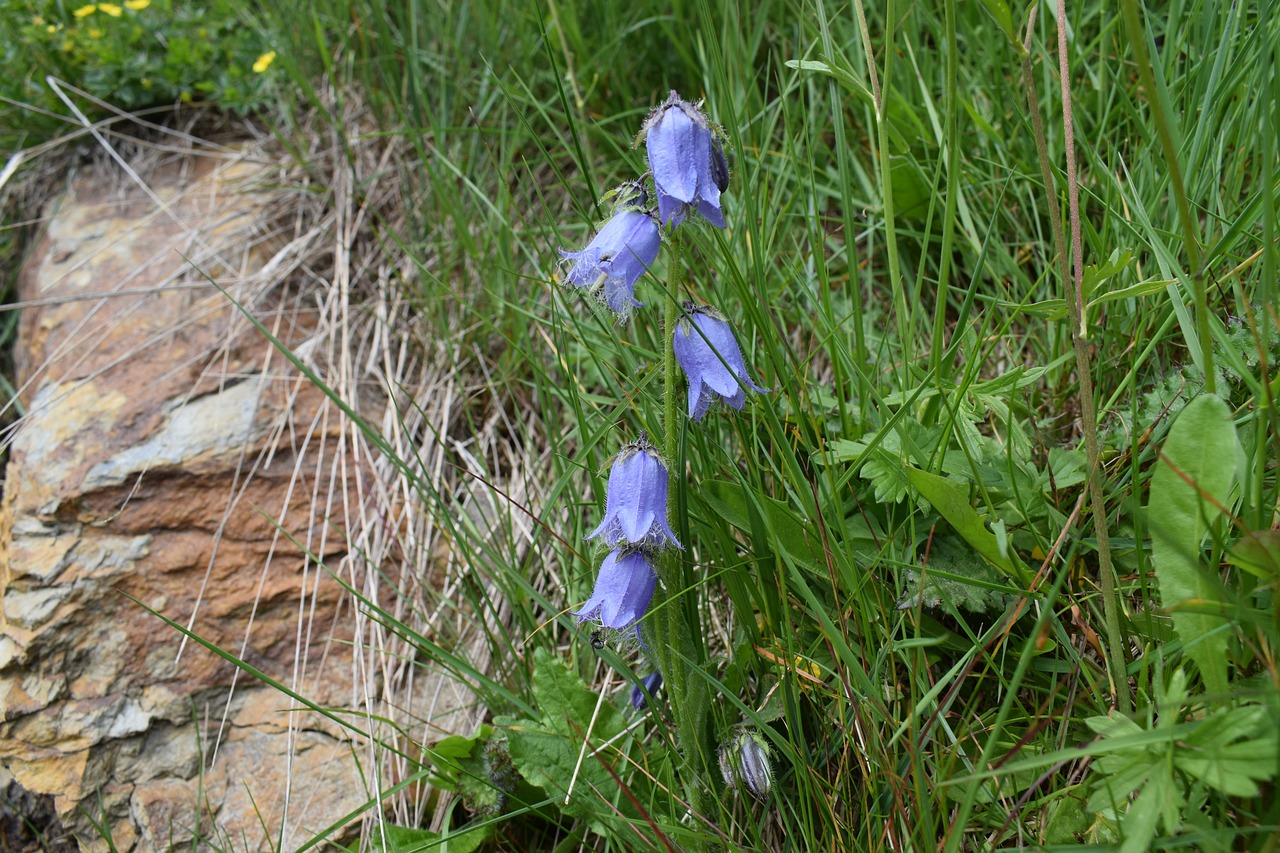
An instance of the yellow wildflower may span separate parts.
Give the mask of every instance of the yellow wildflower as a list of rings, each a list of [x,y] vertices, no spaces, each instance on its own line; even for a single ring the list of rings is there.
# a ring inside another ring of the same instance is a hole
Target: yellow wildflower
[[[51,34],[57,32],[57,28],[54,24],[50,24],[46,26],[46,31]]]
[[[71,52],[74,46],[73,42],[69,39],[64,39],[61,48],[63,52]]]
[[[120,17],[122,14],[122,10],[120,6],[109,3],[102,3],[97,4],[99,11],[100,11],[112,17]]]
[[[261,55],[253,64],[252,69],[255,73],[262,73],[266,71],[272,63],[277,55],[275,51],[270,51]]]
[[[77,9],[73,13],[74,17],[81,19],[93,14],[97,10],[97,6],[94,4],[88,4],[90,5],[83,6]]]
[[[36,26],[41,26],[45,25],[45,21],[43,17],[37,14],[33,19],[33,24]]]
[[[139,11],[147,8],[150,4],[151,0],[125,0],[124,5],[127,8],[134,11]]]
[[[99,39],[103,34],[102,30],[98,28],[91,28],[88,32],[90,38],[95,39]]]

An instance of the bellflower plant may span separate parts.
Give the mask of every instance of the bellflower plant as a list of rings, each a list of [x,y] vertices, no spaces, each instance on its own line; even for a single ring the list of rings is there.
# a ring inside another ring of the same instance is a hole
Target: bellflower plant
[[[642,618],[654,594],[657,577],[645,553],[638,549],[615,549],[607,555],[601,565],[592,595],[579,611],[574,612],[580,622],[598,620],[604,628],[628,632]]]
[[[764,394],[769,390],[756,385],[749,375],[739,346],[730,326],[718,312],[708,307],[685,303],[685,312],[674,332],[672,346],[676,360],[688,379],[688,417],[699,422],[715,399],[722,399],[731,407],[740,411],[745,407],[746,388]]]
[[[586,538],[597,539],[610,550],[600,566],[591,596],[575,615],[580,623],[595,621],[607,629],[630,633],[656,668],[632,692],[632,706],[642,710],[662,685],[684,760],[681,772],[688,807],[703,815],[715,812],[714,782],[704,776],[716,763],[715,746],[709,738],[712,705],[711,680],[695,671],[706,652],[696,599],[703,589],[668,521],[669,470],[663,459],[677,459],[682,423],[678,364],[689,380],[688,416],[699,421],[718,398],[741,411],[748,390],[766,393],[749,375],[740,349],[727,320],[712,309],[678,301],[686,290],[683,229],[695,218],[725,228],[721,200],[730,180],[723,149],[725,134],[699,108],[673,92],[644,122],[635,144],[646,143],[649,174],[610,193],[615,200],[611,217],[582,252],[562,252],[567,285],[583,289],[624,319],[643,304],[634,297],[635,287],[665,245],[668,280],[661,321],[671,343],[662,354],[662,454],[644,435],[622,449],[610,467],[603,520]],[[767,793],[771,780],[767,747],[759,737],[735,736],[719,758],[727,784],[743,784],[759,797]],[[651,210],[645,182],[651,176],[657,211]],[[655,598],[654,613],[645,616]]]
[[[668,475],[666,467],[657,455],[656,449],[642,433],[639,439],[625,446],[612,465],[607,485],[605,515],[599,526],[584,538],[590,539],[603,535],[604,545],[613,548],[623,542],[657,548],[682,547],[672,531],[667,519]]]
[[[681,223],[690,209],[695,210],[710,223],[720,228],[725,227],[719,196],[728,187],[728,170],[720,139],[721,131],[709,121],[698,106],[683,100],[672,90],[667,101],[658,107],[646,121],[637,140],[645,142],[658,199],[659,213],[663,225]]]
[[[604,304],[622,320],[626,320],[632,309],[644,305],[633,297],[636,282],[654,262],[660,249],[660,228],[652,213],[644,208],[648,195],[632,183],[613,191],[619,201],[612,216],[585,248],[579,252],[560,251],[563,261],[570,265],[566,280],[568,285],[586,289],[591,296]]]

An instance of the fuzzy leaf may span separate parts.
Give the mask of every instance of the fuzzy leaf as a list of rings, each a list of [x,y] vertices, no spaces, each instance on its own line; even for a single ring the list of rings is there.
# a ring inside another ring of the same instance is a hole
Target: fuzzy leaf
[[[928,566],[924,571],[907,570],[907,590],[897,603],[899,610],[922,606],[936,608],[944,603],[973,612],[998,612],[1005,607],[1010,592],[990,566],[964,545],[939,538],[935,540],[930,550]]]

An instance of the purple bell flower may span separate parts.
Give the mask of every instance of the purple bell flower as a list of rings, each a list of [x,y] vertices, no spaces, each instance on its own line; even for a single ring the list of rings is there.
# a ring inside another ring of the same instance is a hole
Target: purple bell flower
[[[675,330],[672,344],[676,360],[688,379],[688,414],[693,421],[700,421],[714,401],[719,398],[740,412],[744,407],[747,387],[762,394],[770,390],[756,385],[748,374],[740,348],[729,325],[718,313],[707,307],[685,303],[685,313]]]
[[[672,546],[682,548],[667,521],[668,471],[656,453],[656,449],[643,434],[636,441],[626,445],[615,459],[610,472],[606,489],[606,505],[604,517],[600,525],[584,538],[590,539],[603,535],[605,546],[612,548],[624,543],[659,548]]]
[[[641,685],[633,686],[631,692],[631,703],[636,710],[644,710],[648,704],[648,698],[656,694],[663,681],[662,672],[656,671],[641,680]]]
[[[632,308],[644,304],[633,298],[636,282],[654,262],[660,249],[660,228],[650,212],[621,205],[582,252],[560,252],[565,262],[572,262],[565,281],[572,286],[586,288],[589,294],[604,304],[621,319],[626,319]]]
[[[623,631],[630,629],[643,617],[655,591],[656,575],[643,551],[636,549],[616,549],[606,556],[600,568],[592,595],[579,611],[574,612],[580,622],[598,620],[605,628]]]
[[[728,170],[719,136],[720,132],[695,105],[684,101],[672,90],[668,99],[651,114],[643,126],[639,138],[645,140],[651,170],[657,192],[660,218],[663,224],[682,222],[689,209],[694,209],[712,224],[721,228],[725,227],[719,196],[728,187]]]

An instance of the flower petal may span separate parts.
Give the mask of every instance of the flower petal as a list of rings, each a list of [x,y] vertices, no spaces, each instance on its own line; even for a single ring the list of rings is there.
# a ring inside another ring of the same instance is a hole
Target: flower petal
[[[580,610],[575,613],[580,622],[598,618],[604,627],[617,630],[628,630],[643,616],[652,598],[656,584],[656,575],[643,552],[614,550],[607,555],[601,565],[592,595]]]

